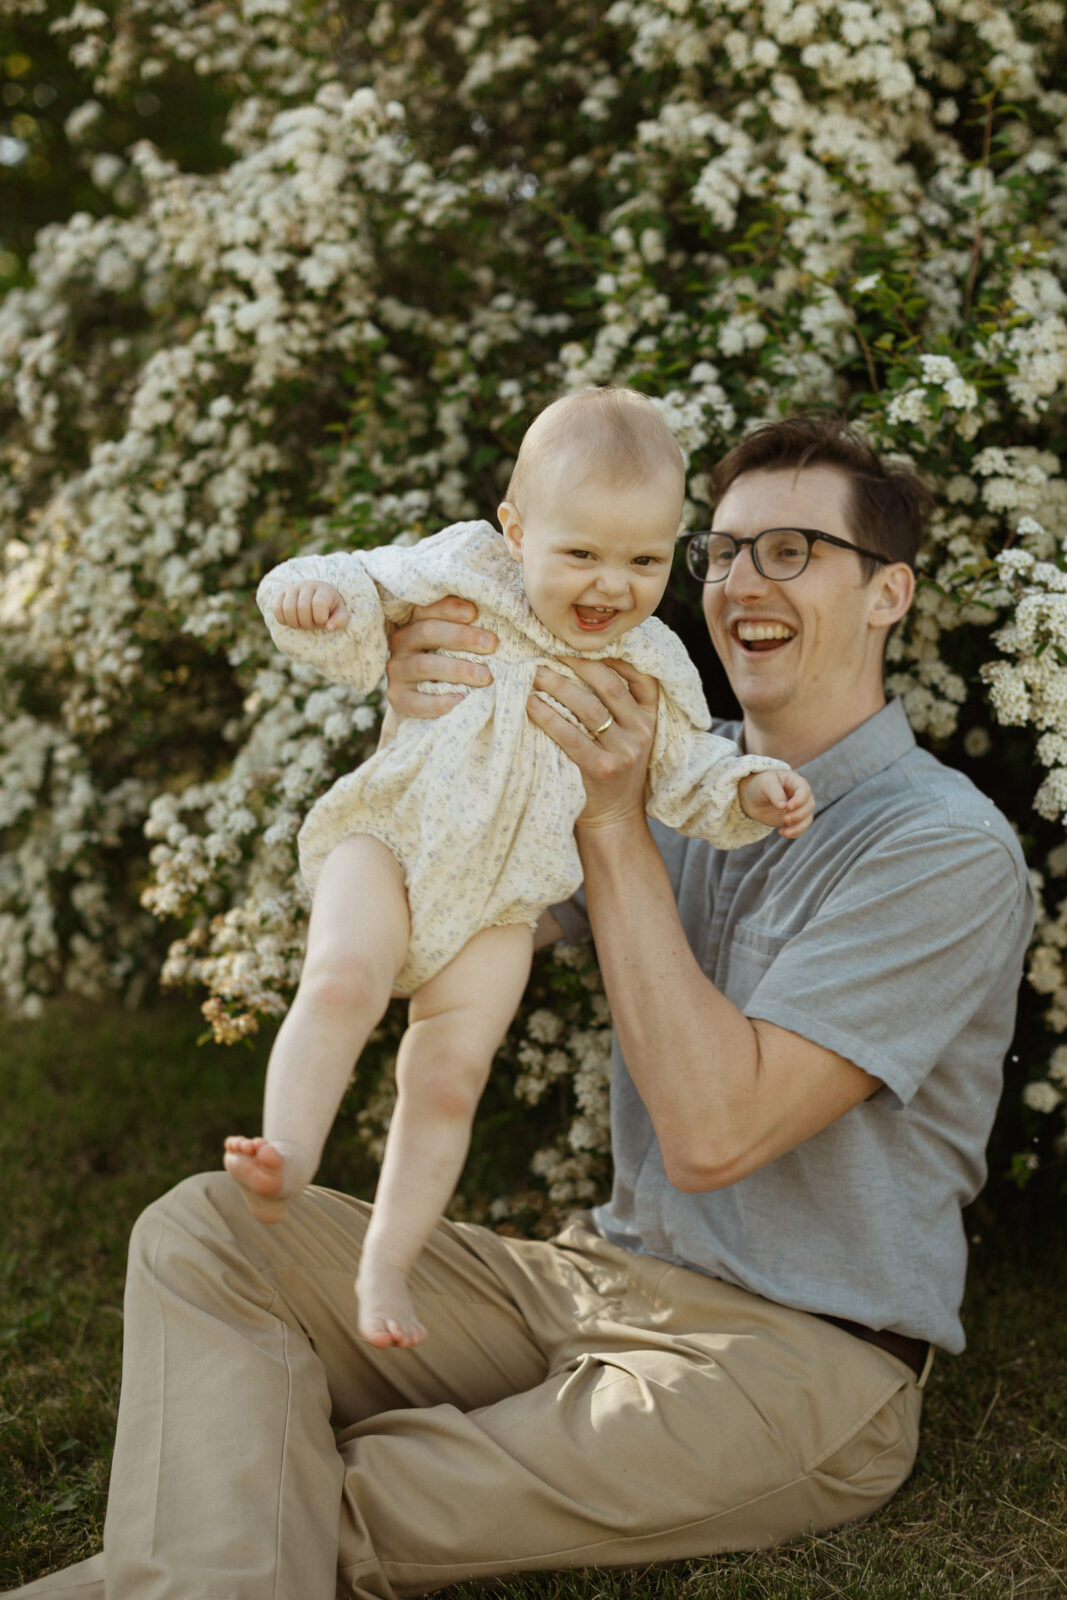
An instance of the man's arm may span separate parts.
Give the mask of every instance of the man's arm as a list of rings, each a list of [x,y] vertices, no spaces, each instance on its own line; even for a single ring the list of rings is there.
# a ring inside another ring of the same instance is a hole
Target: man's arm
[[[648,826],[644,808],[645,776],[655,728],[656,683],[623,663],[571,662],[589,690],[542,668],[534,682],[570,708],[585,727],[597,727],[609,713],[615,722],[600,739],[592,740],[536,696],[529,701],[530,716],[580,765],[589,798],[575,830],[585,875],[586,905],[614,1023],[627,1065],[655,1128],[668,1177],[679,1190],[700,1191],[728,1186],[795,1147],[875,1092],[881,1082],[841,1056],[772,1023],[749,1019],[710,982],[691,953],[666,871]]]

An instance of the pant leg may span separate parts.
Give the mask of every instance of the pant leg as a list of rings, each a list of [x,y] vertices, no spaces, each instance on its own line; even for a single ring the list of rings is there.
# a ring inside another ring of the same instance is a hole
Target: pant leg
[[[354,1338],[352,1285],[367,1208],[326,1191],[308,1191],[276,1229],[255,1223],[224,1173],[183,1184],[146,1213],[132,1242],[127,1304],[127,1354],[105,1543],[107,1600],[316,1600],[339,1591],[357,1597],[387,1597],[529,1568],[618,1565],[760,1545],[862,1516],[886,1500],[911,1469],[920,1396],[905,1366],[838,1329],[696,1274],[617,1250],[580,1227],[557,1244],[501,1239],[485,1230],[442,1225],[418,1263],[412,1290],[431,1337],[414,1351],[377,1351]],[[78,1569],[33,1587],[42,1600],[78,1578]]]
[[[52,1573],[16,1590],[4,1591],[4,1595],[17,1596],[19,1600],[105,1600],[104,1559],[102,1553],[67,1568]]]
[[[579,1228],[563,1238],[563,1248],[481,1235],[476,1244],[519,1305],[547,1355],[548,1371],[536,1386],[465,1412],[446,1402],[420,1414],[401,1409],[369,1418],[339,1436],[346,1472],[340,1551],[341,1592],[365,1600],[420,1593],[458,1580],[494,1578],[532,1569],[627,1566],[767,1545],[862,1518],[886,1502],[910,1472],[917,1445],[921,1392],[906,1364],[828,1324],[687,1270],[621,1251]]]
[[[443,1223],[411,1276],[416,1306],[433,1297],[432,1340],[415,1351],[377,1351],[356,1337],[354,1281],[370,1208],[348,1197],[312,1188],[294,1202],[281,1225],[267,1226],[253,1220],[236,1185],[221,1171],[188,1180],[150,1207],[133,1229],[127,1273],[123,1377],[104,1540],[106,1600],[331,1600],[335,1593],[344,1469],[333,1425],[349,1425],[384,1408],[483,1404],[539,1381],[546,1369],[522,1321],[482,1261]],[[32,1586],[42,1600],[87,1580],[86,1600],[103,1600],[100,1558]]]

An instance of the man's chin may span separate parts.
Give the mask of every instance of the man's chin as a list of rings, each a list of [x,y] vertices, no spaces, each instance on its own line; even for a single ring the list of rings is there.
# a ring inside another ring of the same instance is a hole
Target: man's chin
[[[746,715],[766,716],[771,715],[787,706],[793,698],[793,686],[780,678],[752,669],[747,662],[739,666],[732,661],[726,668],[727,677],[734,695]]]
[[[769,681],[780,677],[783,665],[783,658],[788,652],[788,644],[772,650],[748,650],[731,641],[730,648],[721,654],[724,666],[731,681]]]

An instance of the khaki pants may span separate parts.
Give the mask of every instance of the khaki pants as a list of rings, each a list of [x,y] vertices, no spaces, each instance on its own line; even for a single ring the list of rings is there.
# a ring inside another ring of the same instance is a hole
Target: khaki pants
[[[418,1262],[413,1297],[431,1336],[418,1349],[377,1351],[354,1337],[353,1280],[369,1207],[324,1189],[307,1190],[276,1228],[254,1222],[232,1180],[218,1172],[185,1181],[141,1217],[131,1243],[123,1384],[103,1555],[16,1592],[24,1596],[122,1600],[310,1600],[406,1596],[458,1581],[534,1569],[628,1565],[766,1545],[865,1516],[884,1504],[908,1474],[916,1451],[921,1391],[906,1364],[834,1326],[701,1275],[606,1244],[579,1218],[554,1242],[509,1240],[472,1226],[441,1224]]]

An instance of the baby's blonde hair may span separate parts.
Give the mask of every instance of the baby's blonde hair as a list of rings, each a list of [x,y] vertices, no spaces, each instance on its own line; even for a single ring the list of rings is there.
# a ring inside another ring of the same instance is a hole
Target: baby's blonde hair
[[[524,436],[505,496],[520,511],[522,500],[546,465],[566,463],[574,474],[569,489],[592,477],[624,488],[674,469],[680,501],[684,493],[685,469],[681,448],[650,398],[627,387],[603,387],[573,393],[554,401],[539,413]]]

